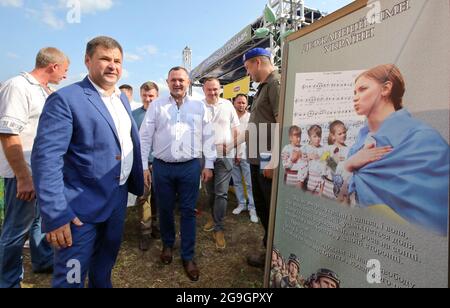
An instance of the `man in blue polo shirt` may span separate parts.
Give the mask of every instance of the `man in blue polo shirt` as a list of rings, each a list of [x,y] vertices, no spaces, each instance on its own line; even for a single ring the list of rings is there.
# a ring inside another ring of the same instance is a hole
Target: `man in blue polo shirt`
[[[157,208],[152,184],[150,187],[145,186],[145,193],[143,197],[137,198],[136,202],[136,206],[138,206],[141,212],[141,223],[140,227],[141,231],[139,245],[139,249],[142,251],[149,251],[151,238],[160,239],[160,232],[157,223]],[[153,82],[146,82],[141,86],[140,91],[141,100],[143,104],[143,106],[133,111],[132,115],[137,124],[139,130],[145,117],[147,111],[151,103],[159,97],[159,87]],[[148,162],[149,170],[152,171],[153,158],[150,152]]]

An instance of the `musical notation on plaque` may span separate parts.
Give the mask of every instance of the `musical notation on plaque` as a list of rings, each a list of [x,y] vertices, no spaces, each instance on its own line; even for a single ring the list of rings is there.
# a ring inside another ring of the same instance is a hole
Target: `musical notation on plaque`
[[[320,125],[323,130],[325,143],[330,123],[337,120],[344,122],[348,130],[348,143],[354,141],[359,130],[364,124],[365,118],[356,114],[353,104],[355,80],[362,70],[353,71],[327,72],[301,73],[296,74],[295,92],[293,108],[293,124],[307,130],[311,125]],[[303,139],[308,139],[307,134],[303,134]]]

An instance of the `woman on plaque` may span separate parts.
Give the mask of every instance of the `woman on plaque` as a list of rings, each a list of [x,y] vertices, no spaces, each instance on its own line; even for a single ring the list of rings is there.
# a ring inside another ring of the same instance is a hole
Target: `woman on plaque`
[[[449,144],[436,130],[416,119],[403,107],[403,99],[406,89],[404,80],[400,71],[395,65],[386,64],[375,67],[361,74],[356,80],[354,103],[355,109],[358,115],[363,115],[367,117],[367,123],[361,130],[355,144],[351,149],[345,167],[347,171],[352,173],[349,185],[349,192],[354,194],[355,200],[359,207],[380,206],[390,208],[405,221],[422,227],[443,236],[448,234],[449,159]]]

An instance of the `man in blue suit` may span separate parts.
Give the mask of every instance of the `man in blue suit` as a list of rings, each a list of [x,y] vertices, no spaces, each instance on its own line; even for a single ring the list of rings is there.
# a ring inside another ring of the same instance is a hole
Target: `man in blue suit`
[[[128,191],[139,196],[143,195],[143,173],[138,130],[132,117],[129,102],[116,86],[122,74],[123,49],[118,42],[109,37],[97,37],[88,43],[85,60],[89,75],[82,81],[62,89],[48,98],[42,114],[32,154],[32,166],[35,186],[43,220],[43,229],[47,234],[47,240],[56,247],[53,283],[53,287],[83,287],[87,274],[89,278],[89,288],[112,288],[111,275],[120,247],[125,219]]]

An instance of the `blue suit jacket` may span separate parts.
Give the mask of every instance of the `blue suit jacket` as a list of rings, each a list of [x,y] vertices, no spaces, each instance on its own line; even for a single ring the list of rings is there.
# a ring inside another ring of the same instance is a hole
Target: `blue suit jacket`
[[[115,209],[111,197],[114,190],[118,189],[120,180],[121,166],[120,156],[121,149],[114,122],[99,94],[87,78],[80,82],[69,86],[60,90],[49,97],[44,107],[40,120],[32,154],[32,168],[34,183],[43,221],[43,232],[52,231],[70,222],[77,216],[84,223],[98,223],[106,221]],[[127,183],[129,191],[138,196],[143,195],[144,188],[139,133],[136,124],[131,115],[130,107],[126,97],[122,95],[121,99],[130,117],[132,124],[132,130],[131,135],[134,147],[134,161],[131,173]]]

